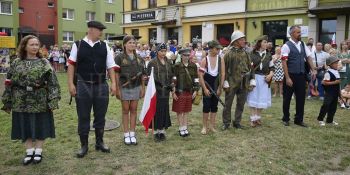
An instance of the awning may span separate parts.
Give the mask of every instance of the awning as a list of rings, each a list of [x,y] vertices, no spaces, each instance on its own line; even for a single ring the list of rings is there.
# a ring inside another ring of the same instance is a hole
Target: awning
[[[346,4],[341,4],[325,6],[317,7],[307,10],[312,14],[318,14],[330,12],[340,14],[350,14],[350,3]]]
[[[28,34],[34,34],[38,32],[31,27],[27,26],[21,26],[23,27],[19,27],[19,33]]]
[[[173,20],[168,20],[153,22],[150,24],[155,25],[161,25],[172,24],[176,24],[177,19],[176,21],[176,19],[171,19]]]
[[[108,40],[123,40],[123,38],[128,34],[122,34],[120,35],[108,37]],[[142,36],[135,36],[134,35],[135,39],[139,40],[141,37]]]

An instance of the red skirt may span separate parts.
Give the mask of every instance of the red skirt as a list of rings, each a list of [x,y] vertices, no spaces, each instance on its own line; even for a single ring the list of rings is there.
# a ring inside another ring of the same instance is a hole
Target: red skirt
[[[178,100],[174,100],[173,98],[172,110],[173,112],[182,113],[186,113],[191,111],[192,109],[192,94],[189,92],[184,92],[180,93],[176,92],[176,94],[178,98]]]

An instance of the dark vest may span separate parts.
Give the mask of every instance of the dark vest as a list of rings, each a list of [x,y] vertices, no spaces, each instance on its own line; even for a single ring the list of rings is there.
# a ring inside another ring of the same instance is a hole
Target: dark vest
[[[81,39],[80,46],[76,46],[78,47],[77,60],[77,70],[78,80],[88,81],[101,82],[99,83],[105,82],[106,78],[106,70],[107,50],[106,43],[102,41],[99,42],[101,43],[97,43],[92,47],[87,43]]]
[[[326,94],[331,94],[333,96],[338,96],[339,94],[340,88],[339,84],[334,84],[336,85],[323,85],[323,86],[325,90]],[[333,73],[329,71],[326,71],[329,73],[330,77],[330,81],[332,82],[337,80],[337,79]]]
[[[301,52],[299,52],[299,51],[295,45],[290,41],[289,41],[285,44],[287,44],[290,50],[290,52],[288,56],[287,67],[288,65],[288,72],[296,74],[305,73],[305,62],[306,56],[304,43],[300,41],[298,42],[301,42]]]

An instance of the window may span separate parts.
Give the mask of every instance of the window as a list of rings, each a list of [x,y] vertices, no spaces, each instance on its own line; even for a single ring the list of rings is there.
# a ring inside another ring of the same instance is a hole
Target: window
[[[157,0],[149,0],[149,8],[156,8],[157,6]]]
[[[108,23],[113,23],[114,22],[115,14],[111,13],[106,13],[105,16],[105,21]]]
[[[155,28],[150,28],[149,31],[149,43],[152,44],[156,44],[157,42],[157,29]]]
[[[54,25],[48,25],[48,30],[54,30]]]
[[[66,42],[73,42],[74,40],[74,33],[72,32],[63,32],[63,41]]]
[[[131,33],[132,33],[133,36],[139,36],[139,29],[132,29]]]
[[[105,2],[110,3],[114,3],[115,0],[105,0]]]
[[[228,46],[230,43],[231,39],[231,35],[233,32],[234,28],[234,24],[219,24],[221,25],[217,25],[217,39],[222,46]]]
[[[72,9],[63,9],[62,16],[63,19],[70,20],[74,20],[74,10]]]
[[[95,19],[95,12],[93,12],[87,11],[86,14],[86,21],[94,21]]]
[[[191,26],[191,42],[193,43],[202,42],[202,27],[201,25],[197,25],[195,26]]]
[[[132,0],[131,3],[132,3],[131,6],[132,10],[137,10],[138,8],[138,0]]]
[[[335,19],[322,19],[321,21],[320,19],[319,41],[323,43],[331,43],[334,33],[336,33],[336,28],[337,20]]]
[[[23,7],[19,7],[18,12],[20,13],[24,13],[24,8]]]
[[[4,1],[0,1],[0,14],[10,14],[11,16],[12,12],[12,3],[10,2]]]
[[[269,40],[272,41],[273,45],[273,46],[280,45],[284,43],[288,40],[286,36],[287,31],[288,21],[286,20],[280,20],[276,21],[264,21],[263,24],[263,34],[268,36]]]
[[[168,0],[168,5],[173,5],[178,3],[178,1],[176,0]]]
[[[7,36],[12,36],[12,28],[0,28],[0,32],[3,32],[7,34]]]
[[[54,2],[48,2],[48,7],[52,8],[53,6],[54,8]]]

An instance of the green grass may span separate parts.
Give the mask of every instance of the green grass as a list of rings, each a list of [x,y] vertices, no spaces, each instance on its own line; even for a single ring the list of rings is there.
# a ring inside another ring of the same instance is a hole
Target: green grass
[[[248,127],[244,130],[232,129],[204,136],[200,134],[202,121],[201,112],[201,105],[195,106],[189,117],[190,121],[189,130],[192,134],[186,138],[179,137],[177,131],[177,121],[174,113],[171,113],[173,126],[167,130],[167,141],[156,144],[151,136],[146,137],[142,125],[137,125],[138,146],[125,146],[122,139],[122,129],[120,128],[105,133],[105,143],[112,148],[109,154],[94,151],[94,132],[90,133],[89,153],[84,159],[75,159],[75,153],[80,146],[77,133],[77,119],[75,104],[68,106],[69,97],[66,82],[66,75],[60,72],[58,75],[62,91],[62,99],[60,103],[60,109],[55,112],[56,138],[47,140],[45,144],[42,164],[36,165],[22,166],[21,162],[24,155],[24,147],[21,141],[10,141],[11,123],[11,116],[0,111],[0,174],[144,174],[284,174],[320,174],[324,172],[344,171],[350,164],[350,125],[349,110],[342,110],[338,108],[335,118],[340,124],[336,127],[328,126],[320,128],[316,120],[322,101],[314,100],[306,101],[305,110],[305,122],[311,127],[303,128],[292,125],[288,127],[284,127],[281,122],[282,110],[282,98],[273,98],[273,106],[267,110],[263,112],[263,127],[254,128]],[[121,122],[121,111],[120,102],[111,96],[107,118]],[[247,106],[243,116],[242,125],[249,126],[249,120]],[[218,129],[221,124],[222,109],[220,106],[217,125]],[[294,103],[292,101],[291,114],[294,114]]]

